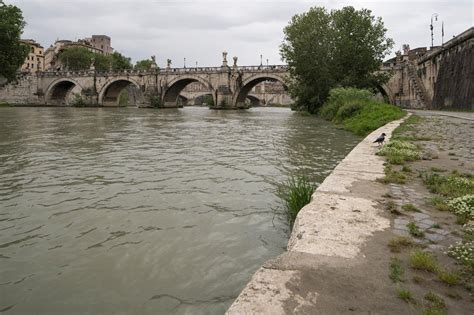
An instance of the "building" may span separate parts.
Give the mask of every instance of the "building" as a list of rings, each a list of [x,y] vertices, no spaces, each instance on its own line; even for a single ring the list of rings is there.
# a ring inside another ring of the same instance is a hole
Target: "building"
[[[103,54],[108,55],[113,54],[114,50],[111,46],[111,39],[109,36],[103,35],[93,35],[91,36],[93,37],[84,39],[89,42],[94,48],[101,50]]]
[[[111,46],[111,40],[109,36],[103,35],[92,35],[91,38],[80,39],[76,41],[66,40],[58,40],[46,50],[45,55],[45,71],[54,71],[64,69],[65,65],[62,64],[59,59],[59,55],[64,49],[73,48],[84,48],[88,50],[93,53],[104,55],[109,55],[113,53],[113,49]]]
[[[21,68],[21,72],[26,72],[35,73],[39,71],[44,71],[45,61],[44,50],[42,46],[33,39],[26,39],[19,41],[28,46],[30,50]]]

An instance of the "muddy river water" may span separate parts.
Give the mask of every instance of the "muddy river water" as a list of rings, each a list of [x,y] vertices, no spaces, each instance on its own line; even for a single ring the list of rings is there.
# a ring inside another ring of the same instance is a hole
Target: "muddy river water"
[[[262,263],[284,251],[288,238],[288,228],[281,204],[275,193],[276,185],[291,174],[302,173],[319,183],[360,139],[315,117],[276,108],[257,108],[244,111],[216,111],[189,107],[173,110],[81,108],[0,108],[0,310],[7,314],[223,314]]]

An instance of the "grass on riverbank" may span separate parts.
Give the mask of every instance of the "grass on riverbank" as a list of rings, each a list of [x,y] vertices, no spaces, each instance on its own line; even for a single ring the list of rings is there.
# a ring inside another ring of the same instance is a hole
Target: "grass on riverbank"
[[[12,106],[8,103],[0,102],[0,107],[9,107]]]
[[[392,105],[380,102],[375,100],[373,95],[370,91],[353,88],[335,88],[330,91],[330,95],[327,101],[319,111],[319,115],[325,119],[341,125],[346,129],[360,136],[364,136],[391,121],[400,119],[407,113],[400,108]]]
[[[295,177],[290,177],[287,181],[280,185],[277,190],[277,194],[281,199],[285,208],[288,218],[290,225],[293,226],[295,220],[300,210],[307,204],[311,201],[311,197],[315,189],[315,188],[306,177],[302,176],[293,176]]]

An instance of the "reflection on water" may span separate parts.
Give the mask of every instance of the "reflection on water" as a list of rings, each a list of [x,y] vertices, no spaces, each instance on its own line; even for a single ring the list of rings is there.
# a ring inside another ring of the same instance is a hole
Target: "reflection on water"
[[[357,138],[318,119],[281,109],[254,109],[246,111],[212,111],[201,107],[176,110],[50,108],[0,108],[0,265],[0,310],[8,314],[223,314],[254,272],[264,261],[281,253],[287,244],[288,228],[275,192],[275,183],[296,171],[310,175],[313,181],[320,182],[357,142]]]

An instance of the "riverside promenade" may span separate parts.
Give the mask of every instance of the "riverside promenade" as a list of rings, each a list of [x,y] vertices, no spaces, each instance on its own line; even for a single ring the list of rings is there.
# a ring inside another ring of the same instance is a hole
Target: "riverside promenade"
[[[295,222],[286,252],[274,259],[266,262],[255,274],[229,309],[227,314],[342,314],[375,313],[414,314],[415,310],[406,303],[401,303],[396,296],[394,286],[388,281],[390,257],[387,253],[387,243],[393,235],[390,230],[391,220],[383,205],[383,195],[390,191],[387,186],[375,180],[384,176],[384,158],[375,155],[378,149],[373,142],[382,132],[386,133],[388,142],[394,129],[398,127],[403,119],[389,123],[373,132],[357,145],[323,182],[312,196],[312,201],[301,210]]]

